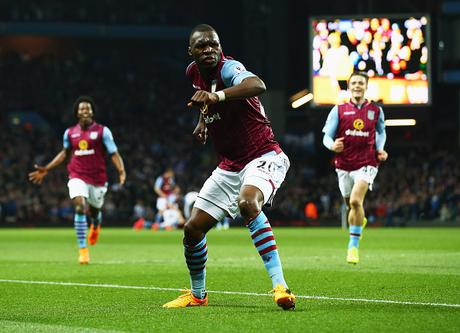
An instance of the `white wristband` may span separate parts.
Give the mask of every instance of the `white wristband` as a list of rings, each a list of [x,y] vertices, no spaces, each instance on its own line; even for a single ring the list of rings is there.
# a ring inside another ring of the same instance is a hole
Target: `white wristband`
[[[225,95],[224,91],[216,91],[215,93],[218,97],[219,102],[225,101],[226,96]]]

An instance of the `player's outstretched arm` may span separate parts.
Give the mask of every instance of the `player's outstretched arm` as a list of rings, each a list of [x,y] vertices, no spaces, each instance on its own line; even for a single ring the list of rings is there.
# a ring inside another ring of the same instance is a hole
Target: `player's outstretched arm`
[[[32,172],[31,171],[28,175],[29,180],[35,184],[41,184],[45,176],[47,175],[48,171],[54,168],[59,165],[63,162],[65,161],[67,154],[67,150],[63,149],[55,156],[51,162],[50,162],[45,166],[34,165],[34,166],[36,170]]]
[[[376,133],[375,140],[376,144],[377,160],[380,161],[386,161],[388,157],[388,153],[384,150],[384,148],[386,141],[386,133],[384,121],[384,114],[382,108],[380,108],[380,111],[378,120],[376,124]]]
[[[123,185],[125,183],[126,179],[126,174],[124,166],[124,163],[122,158],[118,151],[115,151],[111,156],[111,160],[117,170],[119,174],[119,181],[120,185]]]
[[[196,106],[202,108],[208,105],[214,104],[228,100],[244,99],[256,96],[262,94],[266,90],[266,86],[262,80],[256,76],[250,76],[252,77],[245,78],[242,82],[238,84],[213,93],[207,91],[201,90],[196,91],[194,95],[191,97],[190,101],[187,105],[190,107]]]
[[[266,91],[266,87],[264,82],[260,78],[256,76],[246,77],[241,83],[224,89],[222,91],[225,95],[225,100],[244,99],[260,95],[261,94]]]
[[[193,132],[193,134],[196,138],[201,144],[205,144],[207,139],[207,128],[202,114],[200,112],[200,116],[197,124]]]

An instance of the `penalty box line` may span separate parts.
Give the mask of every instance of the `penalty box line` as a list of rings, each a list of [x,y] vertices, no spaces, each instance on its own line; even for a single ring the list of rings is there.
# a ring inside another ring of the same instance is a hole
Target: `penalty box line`
[[[0,283],[30,284],[47,285],[69,286],[92,287],[106,288],[125,289],[150,290],[163,291],[180,291],[184,289],[172,288],[155,287],[141,286],[118,285],[114,284],[92,284],[86,283],[66,282],[44,281],[22,280],[0,279]],[[353,298],[334,297],[322,296],[296,295],[296,298],[306,299],[325,300],[336,301],[355,302],[376,303],[387,304],[406,305],[427,306],[460,308],[460,304],[439,303],[425,302],[401,301],[377,299]],[[219,294],[236,295],[249,296],[266,297],[271,296],[270,294],[246,292],[226,291],[217,291],[207,290],[208,293]]]

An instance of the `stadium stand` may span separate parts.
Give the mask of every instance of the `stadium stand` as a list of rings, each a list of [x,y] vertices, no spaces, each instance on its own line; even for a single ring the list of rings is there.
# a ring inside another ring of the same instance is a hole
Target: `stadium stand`
[[[126,186],[122,189],[113,184],[106,198],[105,215],[109,224],[128,225],[132,223],[133,208],[139,199],[154,208],[153,182],[165,166],[172,165],[183,193],[202,184],[217,163],[210,147],[203,147],[195,143],[192,136],[196,113],[187,110],[185,106],[191,91],[183,71],[188,61],[183,41],[162,41],[129,39],[53,38],[33,38],[28,40],[43,46],[37,54],[21,46],[24,41],[20,39],[13,43],[3,36],[0,51],[0,74],[5,80],[0,80],[0,98],[2,105],[0,116],[0,139],[2,143],[0,158],[0,226],[51,225],[72,224],[72,209],[68,198],[66,184],[66,171],[63,166],[51,172],[42,186],[34,186],[27,181],[27,173],[32,170],[33,164],[46,162],[61,148],[63,131],[74,122],[71,107],[77,96],[87,94],[94,97],[99,108],[96,120],[110,127],[125,161],[128,177]],[[448,223],[460,223],[460,164],[458,151],[446,150],[432,154],[420,149],[390,151],[390,161],[382,167],[373,192],[368,196],[366,209],[370,224],[383,225],[400,225],[408,221],[438,220]],[[194,2],[179,11],[174,10],[174,2],[129,1],[120,6],[118,1],[107,0],[91,4],[92,10],[86,10],[85,1],[72,4],[59,1],[31,1],[19,0],[0,4],[0,20],[6,22],[60,22],[143,25],[193,25],[189,14],[205,1]],[[292,161],[285,185],[277,195],[274,208],[267,212],[274,224],[318,224],[317,220],[305,216],[305,205],[312,202],[318,211],[318,220],[337,225],[341,202],[332,166],[327,170],[312,162],[315,156],[322,155],[322,159],[329,158],[317,142],[317,151],[307,152],[297,142],[290,140],[288,131],[282,143]],[[269,15],[265,1],[252,8],[261,15]],[[262,67],[262,79],[267,69]]]

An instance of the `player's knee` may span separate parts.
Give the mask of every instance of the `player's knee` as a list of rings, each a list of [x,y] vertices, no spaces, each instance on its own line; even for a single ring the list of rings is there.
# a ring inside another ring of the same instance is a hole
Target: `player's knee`
[[[194,228],[191,222],[191,220],[187,220],[184,225],[184,235],[186,236],[191,234],[194,230]]]
[[[351,199],[349,203],[350,208],[353,209],[358,209],[362,207],[363,205],[361,201],[356,199]]]
[[[197,223],[194,223],[192,219],[190,219],[185,223],[184,228],[184,236],[187,243],[195,241],[197,239],[199,240],[200,237],[203,233],[203,231],[198,228],[196,224]]]
[[[253,218],[259,214],[261,210],[261,208],[259,204],[256,199],[251,199],[239,198],[238,200],[238,204],[240,212],[243,218],[247,219],[249,218]]]

